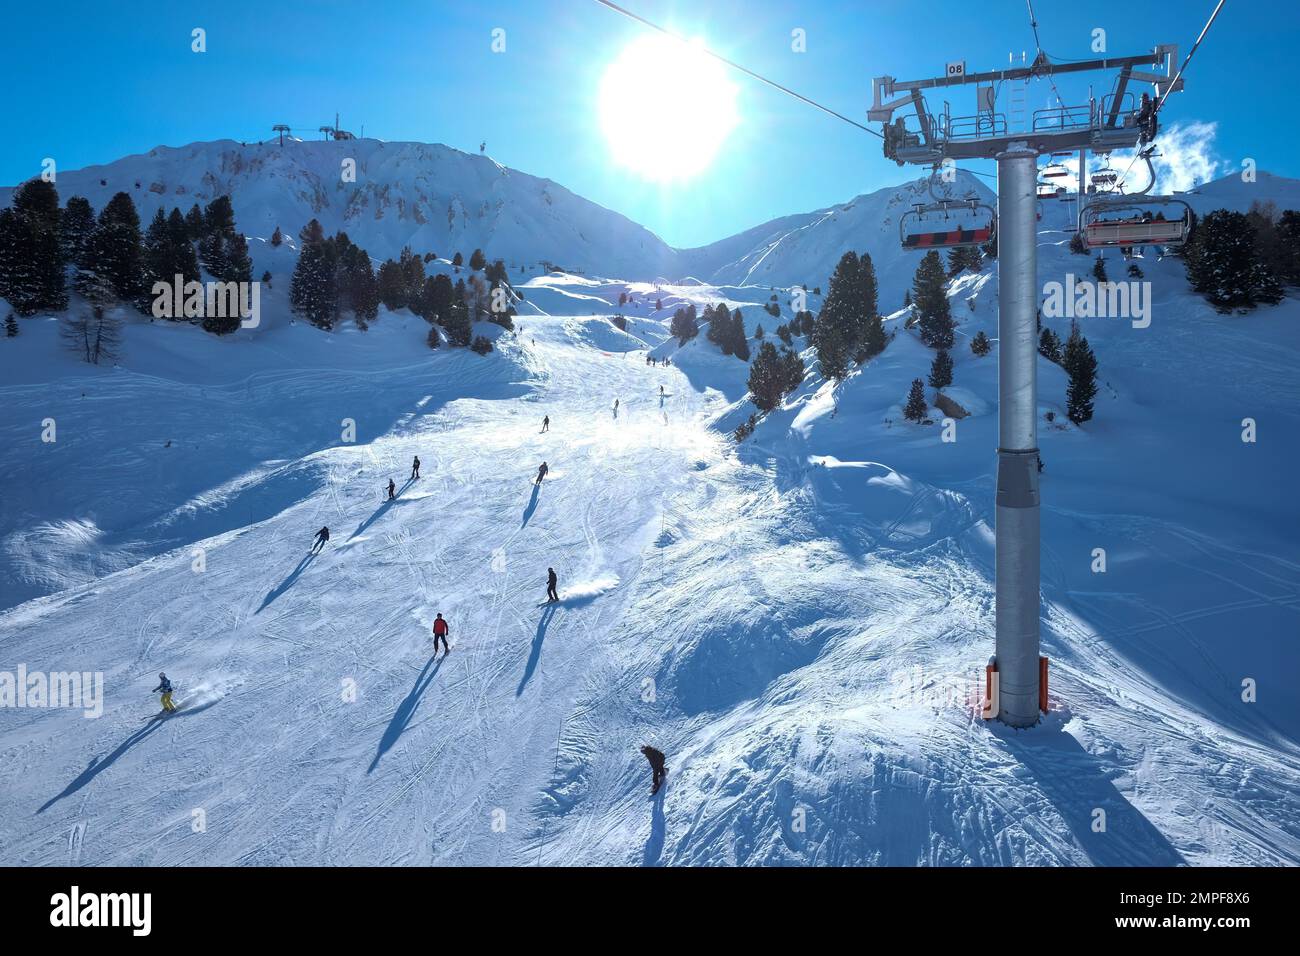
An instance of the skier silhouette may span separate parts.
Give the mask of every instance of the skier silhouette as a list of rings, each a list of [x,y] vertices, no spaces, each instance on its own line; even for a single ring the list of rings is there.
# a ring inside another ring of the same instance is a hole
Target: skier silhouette
[[[549,431],[549,416],[544,416],[542,427],[542,432],[546,432]]]
[[[419,479],[420,459],[416,455],[413,460],[411,479]]]
[[[390,478],[387,489],[388,495],[387,493],[388,500],[393,500],[395,497],[395,485],[394,481]]]
[[[547,463],[544,461],[539,468],[537,478],[535,483],[540,486],[545,476],[549,470]]]
[[[665,764],[665,755],[657,749],[648,745],[644,745],[639,749],[651,765],[653,774],[651,796],[655,795],[661,787],[667,772]]]
[[[328,542],[330,534],[327,525],[317,532],[311,553],[316,553],[323,548],[324,544]]]
[[[557,590],[558,578],[553,568],[548,567],[547,603],[558,602],[559,600]]]
[[[449,628],[447,622],[439,612],[433,625],[434,645],[433,653],[436,656],[438,649],[440,639],[444,649],[444,656],[449,653],[449,645],[447,641],[447,637]]]

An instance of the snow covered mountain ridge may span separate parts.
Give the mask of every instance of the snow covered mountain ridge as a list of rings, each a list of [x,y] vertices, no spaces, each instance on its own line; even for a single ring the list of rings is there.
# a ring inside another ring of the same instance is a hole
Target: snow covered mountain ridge
[[[895,263],[910,262],[909,275],[920,253],[898,249],[898,217],[914,203],[929,200],[924,180],[880,189],[826,209],[775,219],[709,245],[692,249],[674,249],[646,228],[555,183],[443,145],[365,139],[350,141],[300,141],[249,143],[223,140],[157,148],[103,165],[58,172],[56,183],[61,199],[84,195],[98,212],[120,190],[131,195],[144,223],[160,208],[202,206],[221,195],[230,195],[239,228],[251,238],[269,239],[277,226],[290,237],[315,217],[329,235],[341,230],[376,259],[395,258],[404,246],[446,258],[478,248],[509,263],[553,263],[571,271],[636,280],[693,278],[714,284],[823,285],[844,249],[870,252],[882,276],[882,304],[902,296],[887,277]],[[961,172],[952,194],[992,200],[994,194],[974,176]],[[0,188],[0,204],[8,204],[14,187]]]

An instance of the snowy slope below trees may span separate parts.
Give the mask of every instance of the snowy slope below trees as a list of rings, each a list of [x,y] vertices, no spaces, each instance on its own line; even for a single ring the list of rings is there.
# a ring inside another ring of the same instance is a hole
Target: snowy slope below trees
[[[424,321],[384,310],[369,332],[325,333],[286,320],[282,288],[267,298],[265,327],[217,340],[193,327],[133,320],[120,368],[80,366],[57,350],[53,319],[23,319],[19,338],[0,341],[4,575],[0,670],[102,670],[108,686],[102,719],[67,710],[0,709],[0,864],[271,864],[1257,864],[1300,864],[1300,702],[1292,684],[1300,577],[1294,546],[1300,302],[1222,317],[1188,292],[1181,263],[1141,260],[1156,297],[1151,327],[1087,319],[1103,382],[1093,422],[1063,427],[1064,374],[1040,360],[1044,650],[1052,659],[1052,711],[1037,729],[1017,733],[975,718],[968,707],[992,644],[992,517],[997,351],[977,359],[967,343],[980,330],[996,340],[995,265],[953,282],[955,385],[946,391],[972,413],[945,444],[937,426],[903,423],[899,406],[933,355],[895,313],[888,348],[835,389],[814,375],[740,447],[728,435],[748,413],[744,364],[699,338],[679,348],[665,328],[675,307],[724,301],[771,334],[767,287],[633,282],[555,274],[527,282],[516,334],[501,333],[490,356],[424,348]],[[1064,210],[1046,208],[1040,239],[1040,281],[1090,273],[1091,259],[1068,253]],[[649,801],[643,741],[668,753],[669,786]],[[178,683],[179,715],[153,722],[159,669]],[[428,626],[438,610],[452,620],[452,655],[432,662]],[[560,573],[560,605],[542,607],[546,566]],[[891,260],[880,280],[905,288],[914,265]],[[307,558],[312,532],[327,523],[334,534],[323,555]],[[544,458],[552,474],[537,493],[528,480]],[[1260,441],[1241,443],[1242,418],[1259,422]],[[58,442],[39,441],[44,418],[58,422]],[[1106,574],[1090,571],[1096,547],[1108,551]],[[1259,682],[1258,702],[1241,700],[1246,678]],[[401,490],[394,504],[380,497],[389,476]],[[341,441],[344,418],[356,420],[357,441]],[[424,477],[404,481],[416,453]]]

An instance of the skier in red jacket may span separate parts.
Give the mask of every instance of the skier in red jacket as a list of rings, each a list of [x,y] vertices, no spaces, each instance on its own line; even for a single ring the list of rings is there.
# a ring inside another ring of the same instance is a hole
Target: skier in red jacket
[[[449,628],[447,622],[439,612],[433,625],[434,645],[434,657],[437,653],[440,639],[444,649],[444,656],[449,653],[449,646],[447,638]]]

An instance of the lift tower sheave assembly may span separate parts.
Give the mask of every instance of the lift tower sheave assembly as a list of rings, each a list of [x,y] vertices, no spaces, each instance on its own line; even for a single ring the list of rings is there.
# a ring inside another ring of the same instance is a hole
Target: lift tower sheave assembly
[[[999,436],[995,518],[995,656],[991,666],[996,672],[995,714],[1004,723],[1021,728],[1038,723],[1040,710],[1040,507],[1036,413],[1037,308],[1037,158],[1044,154],[1133,148],[1155,137],[1157,104],[1184,85],[1176,72],[1177,46],[1161,45],[1148,54],[1054,64],[1041,51],[1030,66],[967,75],[964,62],[949,64],[945,76],[903,83],[887,76],[873,79],[873,104],[867,118],[883,123],[885,156],[897,162],[931,166],[964,159],[997,161],[997,222],[999,273]],[[1000,83],[1091,71],[1118,71],[1112,93],[1084,104],[1036,110],[1018,129],[1011,129],[1006,114],[996,111],[995,91]],[[978,84],[978,107],[975,115],[954,117],[946,101],[941,115],[929,112],[922,90]],[[1128,88],[1131,83],[1152,83],[1157,97],[1136,102]],[[899,108],[912,112],[894,118]]]

